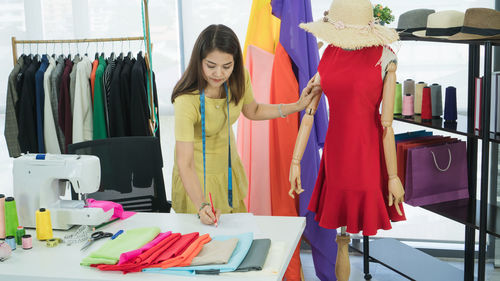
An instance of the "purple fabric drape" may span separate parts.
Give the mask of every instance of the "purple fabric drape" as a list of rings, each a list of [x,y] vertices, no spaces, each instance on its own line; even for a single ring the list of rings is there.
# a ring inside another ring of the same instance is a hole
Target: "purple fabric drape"
[[[320,227],[314,219],[314,214],[307,210],[311,195],[314,188],[319,169],[320,160],[319,149],[323,147],[328,125],[328,117],[324,97],[322,97],[315,115],[314,123],[301,163],[301,177],[302,185],[305,191],[300,196],[300,215],[306,217],[307,223],[304,234],[311,244],[314,263],[317,277],[323,280],[336,280],[334,271],[337,247],[335,242],[336,230],[331,230]],[[296,0],[292,1],[272,0],[272,11],[275,16],[281,19],[280,42],[292,60],[295,74],[299,83],[300,92],[306,86],[309,80],[317,71],[319,56],[316,38],[299,27],[300,23],[313,21],[310,0]],[[301,111],[301,120],[305,112]]]

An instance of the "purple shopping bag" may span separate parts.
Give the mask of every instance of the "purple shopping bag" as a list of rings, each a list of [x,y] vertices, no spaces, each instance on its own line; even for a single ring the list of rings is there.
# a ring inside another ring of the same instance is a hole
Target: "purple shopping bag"
[[[419,206],[461,199],[469,197],[468,187],[466,142],[459,141],[458,142],[448,143],[432,146],[428,146],[412,148],[408,150],[406,170],[405,202],[410,205],[415,206]]]

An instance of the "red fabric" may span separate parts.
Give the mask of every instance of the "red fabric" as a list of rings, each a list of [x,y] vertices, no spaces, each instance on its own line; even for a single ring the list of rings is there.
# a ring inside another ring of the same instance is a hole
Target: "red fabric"
[[[99,63],[98,59],[95,59],[92,64],[92,69],[90,78],[91,86],[91,91],[92,105],[93,107],[94,95],[94,91],[95,77],[97,68]]]
[[[348,51],[330,45],[325,51],[318,67],[321,78],[321,85],[329,103],[329,125],[317,180],[308,209],[316,213],[315,218],[321,227],[332,229],[347,225],[347,233],[357,233],[363,230],[363,235],[375,235],[378,229],[391,229],[390,220],[395,221],[405,220],[404,212],[400,217],[393,206],[388,208],[387,199],[387,184],[388,180],[384,157],[382,140],[383,130],[381,125],[379,109],[383,91],[382,68],[378,63],[384,47],[380,46]],[[403,211],[402,204],[399,208]]]
[[[97,268],[104,271],[123,271],[124,273],[133,272],[139,272],[143,269],[177,257],[181,255],[198,237],[199,233],[195,232],[181,236],[179,233],[175,233],[166,238],[156,245],[137,257],[134,261],[119,265],[96,265]]]
[[[299,127],[299,113],[289,115],[285,118],[278,118],[270,120],[269,149],[270,168],[271,206],[273,216],[298,216],[298,196],[293,199],[287,194],[290,188],[289,175],[289,171]],[[292,66],[291,59],[281,44],[278,44],[276,48],[271,81],[270,103],[275,104],[283,103],[283,104],[296,102],[299,97],[299,87]],[[300,258],[300,243],[299,243],[289,264],[284,276],[287,281],[300,281],[300,276],[301,265]]]
[[[152,265],[148,267],[160,267],[164,269],[171,267],[176,267],[189,266],[193,258],[198,255],[201,250],[205,244],[211,241],[209,234],[205,234],[200,236],[192,243],[187,247],[183,253],[173,258],[164,261],[158,264]]]

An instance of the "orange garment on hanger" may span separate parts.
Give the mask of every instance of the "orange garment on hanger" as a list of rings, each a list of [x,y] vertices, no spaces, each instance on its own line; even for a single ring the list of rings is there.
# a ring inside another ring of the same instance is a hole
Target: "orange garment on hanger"
[[[298,207],[299,201],[297,195],[294,199],[287,195],[290,187],[289,178],[289,171],[299,127],[299,113],[289,114],[286,118],[277,118],[270,121],[270,153],[271,181],[271,192],[272,216],[298,216]],[[299,87],[292,66],[291,59],[281,44],[278,44],[275,55],[271,83],[271,94],[270,101],[272,104],[289,103],[293,103],[297,101],[299,97]],[[300,271],[301,267],[300,256],[300,241],[290,262],[285,275],[286,281],[300,280]]]
[[[96,72],[99,62],[99,60],[97,59],[93,61],[92,65],[92,69],[90,77],[91,87],[92,107],[93,106],[94,96],[94,88]]]
[[[204,234],[196,239],[193,243],[191,243],[188,247],[182,254],[178,256],[164,261],[158,264],[153,265],[149,267],[160,267],[164,269],[171,267],[176,267],[189,266],[192,260],[201,250],[205,244],[211,241],[209,234]]]

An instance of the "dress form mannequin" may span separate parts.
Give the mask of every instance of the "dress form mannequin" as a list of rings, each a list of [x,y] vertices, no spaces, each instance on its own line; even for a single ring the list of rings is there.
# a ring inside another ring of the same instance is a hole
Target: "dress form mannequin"
[[[395,205],[398,215],[402,214],[398,205],[404,200],[404,190],[401,182],[397,174],[397,167],[395,146],[394,133],[392,128],[394,97],[396,78],[396,65],[391,62],[387,67],[384,81],[382,107],[381,122],[384,129],[383,140],[384,153],[389,180],[388,185],[388,202],[389,206]],[[292,160],[289,179],[291,184],[289,195],[294,198],[294,192],[298,194],[303,192],[300,179],[300,164],[314,120],[314,115],[321,96],[316,96],[306,108],[306,113],[303,118],[301,124],[298,134]],[[336,266],[335,270],[338,281],[348,280],[350,273],[350,265],[348,253],[348,246],[350,238],[346,231],[346,227],[342,226],[341,232],[337,237],[338,249]],[[320,87],[320,77],[318,72],[314,78],[313,83],[316,87]]]

